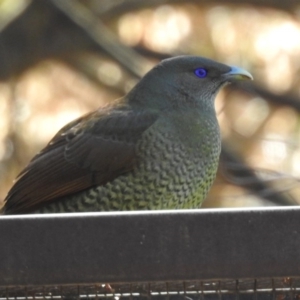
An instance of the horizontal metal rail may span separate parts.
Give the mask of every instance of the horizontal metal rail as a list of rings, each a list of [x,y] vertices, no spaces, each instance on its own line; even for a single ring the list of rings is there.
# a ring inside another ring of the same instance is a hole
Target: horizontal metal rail
[[[291,277],[300,276],[300,207],[289,207],[287,208],[175,210],[169,211],[99,213],[0,216],[0,286],[87,284],[98,283],[145,282],[226,279]]]

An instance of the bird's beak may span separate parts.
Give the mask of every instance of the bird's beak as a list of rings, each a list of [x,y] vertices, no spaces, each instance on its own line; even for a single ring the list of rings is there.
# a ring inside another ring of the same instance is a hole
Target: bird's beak
[[[243,69],[238,67],[232,66],[230,71],[224,74],[224,75],[228,82],[232,82],[242,80],[253,80],[253,76],[247,71]]]

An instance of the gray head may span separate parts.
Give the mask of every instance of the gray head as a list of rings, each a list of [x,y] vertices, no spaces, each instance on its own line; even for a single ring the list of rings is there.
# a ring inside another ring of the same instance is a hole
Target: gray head
[[[209,59],[197,56],[179,56],[164,60],[147,73],[129,94],[129,102],[146,107],[161,110],[166,110],[182,108],[189,106],[205,108],[213,108],[214,104],[214,99],[220,88],[228,83],[239,80],[249,79],[253,79],[250,73],[240,68],[228,66]]]

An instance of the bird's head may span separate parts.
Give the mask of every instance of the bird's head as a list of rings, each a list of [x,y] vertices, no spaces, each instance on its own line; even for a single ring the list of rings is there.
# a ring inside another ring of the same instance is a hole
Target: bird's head
[[[162,110],[166,110],[189,107],[199,107],[203,109],[214,107],[214,98],[221,87],[229,83],[240,80],[253,79],[250,73],[240,68],[228,66],[209,59],[197,56],[179,56],[164,60],[147,73],[131,92],[129,100],[133,103],[151,108]]]

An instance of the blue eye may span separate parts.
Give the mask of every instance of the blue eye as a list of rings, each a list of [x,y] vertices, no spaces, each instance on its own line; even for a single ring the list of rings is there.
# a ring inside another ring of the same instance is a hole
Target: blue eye
[[[199,68],[194,71],[194,72],[197,77],[201,78],[205,78],[207,75],[207,70],[203,68]]]

